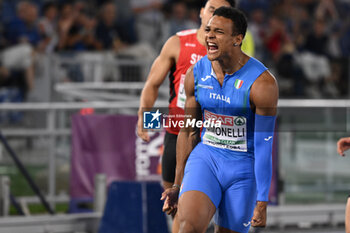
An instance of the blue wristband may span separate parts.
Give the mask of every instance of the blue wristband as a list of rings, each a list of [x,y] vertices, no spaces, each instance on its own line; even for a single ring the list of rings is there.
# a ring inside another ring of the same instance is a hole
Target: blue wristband
[[[257,188],[257,201],[268,201],[268,196],[271,182],[272,174],[272,148],[274,131],[276,116],[264,116],[255,114],[255,120],[254,143],[255,169],[255,173]]]

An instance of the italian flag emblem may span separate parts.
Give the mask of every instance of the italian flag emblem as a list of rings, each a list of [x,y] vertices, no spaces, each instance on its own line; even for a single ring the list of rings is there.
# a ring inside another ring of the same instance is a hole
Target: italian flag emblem
[[[234,84],[234,85],[236,89],[240,89],[243,83],[243,80],[236,79],[235,83]]]

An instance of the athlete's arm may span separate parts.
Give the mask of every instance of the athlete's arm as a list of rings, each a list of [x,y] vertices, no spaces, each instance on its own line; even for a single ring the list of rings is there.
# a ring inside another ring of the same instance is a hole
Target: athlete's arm
[[[200,128],[192,127],[187,127],[182,128],[179,133],[177,141],[176,150],[176,173],[175,177],[174,186],[178,186],[170,189],[165,190],[162,196],[162,200],[166,199],[163,206],[163,211],[173,215],[176,213],[177,207],[177,200],[181,185],[184,174],[184,170],[186,162],[191,152],[200,140]],[[201,113],[200,106],[196,100],[194,94],[194,79],[192,67],[187,71],[185,79],[185,91],[186,95],[185,110],[185,126],[187,121],[191,121],[192,119],[201,120]]]
[[[347,200],[346,208],[345,213],[345,229],[346,233],[350,233],[350,194]]]
[[[257,186],[257,202],[252,219],[251,225],[257,227],[262,227],[266,225],[266,211],[268,198],[268,194],[271,182],[272,172],[272,147],[275,118],[277,110],[278,92],[278,86],[276,80],[269,71],[265,71],[260,76],[253,84],[251,88],[250,100],[254,109],[255,107],[255,120],[254,143],[255,165],[255,174]]]
[[[185,127],[180,130],[177,141],[176,152],[177,150],[176,157],[176,163],[177,161],[176,170],[176,174],[174,184],[181,185],[184,173],[185,164],[190,154],[194,148],[200,140],[200,128],[194,127],[190,127],[190,124],[189,127]],[[199,103],[196,101],[194,93],[194,83],[193,68],[192,66],[186,74],[185,83],[185,91],[186,95],[185,110],[185,122],[193,120],[191,119],[201,120],[201,111]]]
[[[165,79],[166,75],[174,64],[175,64],[179,55],[180,45],[180,41],[178,36],[174,35],[175,36],[170,37],[163,47],[159,56],[155,60],[152,65],[151,69],[141,95],[140,100],[140,104],[138,112],[138,116],[137,135],[145,141],[149,141],[149,137],[147,131],[143,127],[143,112],[151,109],[153,106],[158,96],[158,89]]]

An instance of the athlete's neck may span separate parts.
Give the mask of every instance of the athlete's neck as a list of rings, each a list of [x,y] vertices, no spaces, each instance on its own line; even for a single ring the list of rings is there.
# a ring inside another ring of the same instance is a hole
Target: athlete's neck
[[[232,56],[223,57],[223,58],[213,61],[212,64],[213,68],[216,73],[219,72],[223,74],[223,75],[228,74],[232,74],[234,73],[243,67],[246,62],[248,61],[249,57],[240,50],[238,51]]]
[[[197,31],[197,38],[198,42],[204,46],[205,46],[206,42],[205,41],[205,32],[204,27],[200,27]]]

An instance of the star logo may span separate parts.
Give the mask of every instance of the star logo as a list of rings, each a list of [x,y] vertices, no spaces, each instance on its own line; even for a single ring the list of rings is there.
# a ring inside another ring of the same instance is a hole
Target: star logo
[[[156,112],[144,112],[143,117],[143,128],[146,129],[160,129],[161,127],[161,119],[160,119],[162,114],[158,111],[160,110],[158,108]]]
[[[151,113],[151,114],[153,117],[151,121],[152,122],[157,119],[160,118],[158,117],[162,115],[163,114],[159,113],[159,109],[156,109],[158,110],[154,113]]]

